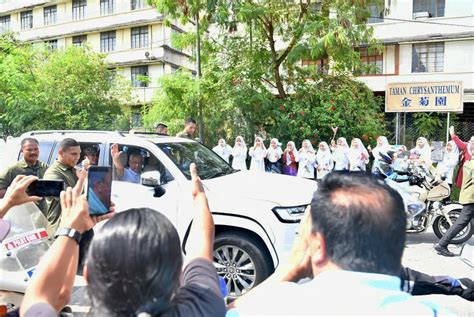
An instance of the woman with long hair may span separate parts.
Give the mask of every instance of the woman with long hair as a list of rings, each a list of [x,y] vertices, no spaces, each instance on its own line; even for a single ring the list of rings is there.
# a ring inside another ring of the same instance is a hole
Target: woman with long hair
[[[267,154],[265,146],[263,142],[262,138],[261,138],[257,136],[255,139],[254,144],[249,150],[249,155],[251,158],[250,170],[253,171],[260,171],[264,172],[265,170],[265,164],[264,160]]]
[[[233,161],[232,162],[232,168],[236,170],[247,170],[246,160],[247,156],[247,147],[244,140],[242,136],[237,136],[235,140],[234,146],[232,150]]]
[[[307,178],[314,179],[314,165],[316,157],[315,152],[312,145],[310,141],[306,139],[302,141],[302,146],[299,151],[299,163],[297,176]]]
[[[283,166],[282,170],[283,174],[287,175],[296,176],[297,174],[297,163],[299,160],[299,154],[293,141],[289,141],[285,150],[282,156]]]
[[[369,162],[369,156],[367,151],[361,140],[358,138],[354,138],[351,142],[351,146],[348,153],[349,163],[349,171],[366,171],[366,166]]]
[[[269,149],[268,147],[267,152],[266,159],[268,160],[268,164],[266,169],[268,173],[269,172],[274,173],[281,174],[281,172],[279,160],[281,159],[283,152],[281,148],[280,144],[277,138],[273,138],[272,140],[271,138]]]
[[[333,169],[334,165],[334,160],[327,142],[320,142],[318,148],[316,155],[315,168],[316,166],[317,177],[316,177],[318,180],[323,178],[326,175]]]

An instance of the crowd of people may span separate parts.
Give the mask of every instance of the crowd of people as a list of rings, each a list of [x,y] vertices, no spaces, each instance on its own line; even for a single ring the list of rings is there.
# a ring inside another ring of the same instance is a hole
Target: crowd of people
[[[90,316],[220,316],[305,315],[360,314],[377,316],[395,314],[437,316],[447,314],[446,310],[437,304],[414,296],[403,288],[403,278],[423,278],[423,285],[430,281],[439,293],[456,294],[473,301],[472,281],[445,277],[447,282],[443,285],[438,279],[400,266],[405,242],[405,218],[402,199],[397,192],[377,179],[363,173],[331,173],[323,179],[304,215],[288,261],[282,264],[265,281],[226,306],[216,270],[212,263],[213,258],[214,226],[205,191],[197,174],[196,166],[192,164],[190,168],[192,179],[191,195],[194,202],[194,219],[189,234],[184,264],[179,236],[170,221],[158,211],[144,208],[130,209],[115,215],[113,205],[109,214],[97,218],[89,214],[86,196],[81,194],[84,178],[79,178],[74,188],[69,187],[60,195],[61,217],[61,228],[78,233],[74,234],[58,233],[48,253],[42,260],[29,285],[20,308],[20,316],[58,317],[58,312],[67,304],[71,296],[80,253],[80,234],[89,231],[100,221],[107,220],[89,247],[84,273],[91,302]],[[26,195],[25,188],[38,177],[20,175],[15,178],[0,204],[0,215],[5,215],[12,206],[41,199]],[[412,292],[414,280],[408,283]],[[426,294],[425,288],[418,294]],[[349,294],[341,297],[341,292]]]
[[[113,205],[108,214],[98,217],[90,215],[88,203],[83,190],[87,166],[97,164],[97,153],[93,148],[82,163],[84,168],[79,172],[75,170],[82,149],[74,139],[64,139],[59,145],[58,159],[46,170],[38,159],[38,141],[26,138],[22,144],[23,159],[0,177],[4,198],[0,202],[0,219],[14,206],[30,202],[39,202],[42,198],[27,195],[25,189],[37,178],[62,179],[68,187],[59,198],[48,198],[43,211],[47,217],[50,229],[56,231],[56,239],[36,270],[25,294],[20,310],[20,316],[55,316],[69,302],[76,273],[83,274],[88,285],[92,316],[189,316],[318,315],[391,315],[396,314],[437,316],[447,313],[440,305],[412,296],[418,280],[433,287],[429,292],[459,295],[469,300],[474,300],[472,281],[446,277],[444,281],[402,267],[401,260],[406,238],[406,218],[402,199],[399,193],[369,173],[347,173],[343,171],[365,171],[372,155],[372,172],[377,172],[378,165],[389,160],[395,165],[409,159],[421,164],[431,165],[431,150],[427,139],[419,138],[411,151],[391,146],[386,137],[380,136],[374,148],[365,148],[360,139],[352,139],[350,147],[345,138],[319,143],[316,152],[309,140],[304,140],[299,151],[293,141],[288,142],[284,151],[277,139],[271,139],[268,149],[262,137],[256,137],[253,146],[248,149],[242,137],[237,137],[233,148],[220,139],[216,152],[236,169],[247,170],[247,156],[251,157],[249,169],[319,179],[319,186],[303,217],[288,260],[280,264],[272,275],[226,307],[217,272],[213,265],[214,224],[204,189],[194,164],[190,165],[191,183],[191,196],[194,202],[193,220],[188,236],[184,261],[181,241],[172,223],[159,211],[143,208],[134,208],[116,214]],[[461,173],[455,178],[461,185],[460,202],[464,205],[461,215],[435,248],[445,256],[449,242],[472,218],[474,202],[474,159],[474,136],[466,143],[461,141],[451,128],[452,141],[447,144],[444,157],[437,167],[452,173],[461,153]],[[122,164],[119,175],[134,182],[133,163],[128,168],[118,161],[120,150],[115,146],[110,150],[115,166]],[[93,236],[93,227],[102,220],[107,220],[97,235]],[[195,122],[188,125],[187,138],[195,132]],[[0,225],[0,241],[4,237]]]
[[[383,136],[378,137],[374,149],[370,145],[366,148],[360,138],[353,138],[349,145],[345,137],[340,137],[329,142],[321,141],[315,151],[310,140],[303,140],[298,150],[294,141],[288,141],[284,150],[278,138],[272,138],[267,147],[262,137],[256,136],[253,145],[248,148],[242,136],[237,136],[233,147],[226,143],[225,139],[219,139],[217,144],[212,150],[231,165],[234,169],[256,171],[263,171],[320,180],[331,171],[367,171],[370,161],[372,162],[370,171],[375,175],[379,172],[378,168],[381,161],[394,165],[409,161],[419,164],[429,165],[433,163],[431,159],[431,148],[426,138],[422,137],[418,138],[415,147],[409,151],[403,146],[394,146],[389,144],[387,137]],[[452,184],[454,170],[458,163],[459,155],[458,147],[454,141],[449,141],[446,146],[442,161],[438,162],[437,167],[440,172],[447,173],[448,184]],[[333,128],[336,133],[337,128]],[[250,161],[249,166],[246,161]]]

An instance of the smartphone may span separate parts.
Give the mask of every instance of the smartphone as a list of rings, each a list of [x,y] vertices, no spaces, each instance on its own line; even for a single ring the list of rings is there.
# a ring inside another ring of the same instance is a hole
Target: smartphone
[[[94,216],[101,215],[108,213],[111,205],[111,196],[112,174],[112,168],[107,166],[90,166],[88,171],[87,192],[87,196],[89,207],[89,214]]]
[[[64,180],[48,180],[40,179],[32,182],[28,187],[26,191],[28,195],[32,196],[47,197],[59,197],[62,190],[64,190]]]

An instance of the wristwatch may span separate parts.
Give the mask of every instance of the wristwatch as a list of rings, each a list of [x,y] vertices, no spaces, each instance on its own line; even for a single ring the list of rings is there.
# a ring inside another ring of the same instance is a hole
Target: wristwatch
[[[59,228],[54,237],[55,239],[59,236],[66,236],[73,239],[78,243],[76,244],[80,244],[80,243],[82,236],[77,230],[70,228]]]

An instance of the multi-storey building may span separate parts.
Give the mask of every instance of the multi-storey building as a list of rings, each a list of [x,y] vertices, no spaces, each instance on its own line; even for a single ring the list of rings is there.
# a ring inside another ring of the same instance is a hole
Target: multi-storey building
[[[0,0],[0,32],[10,31],[18,34],[20,40],[35,43],[45,43],[53,49],[59,49],[73,45],[80,46],[87,42],[92,49],[106,54],[106,60],[117,73],[130,80],[133,89],[132,108],[136,114],[132,123],[137,126],[139,122],[138,111],[141,105],[149,103],[157,86],[157,80],[161,75],[171,73],[180,67],[195,69],[190,55],[181,50],[173,48],[171,42],[172,34],[184,32],[182,28],[178,23],[171,23],[171,26],[165,26],[163,16],[158,13],[156,9],[148,5],[146,0]],[[148,80],[142,79],[148,76]]]
[[[458,116],[458,125],[460,133],[466,138],[474,134],[474,0],[385,0],[384,8],[373,8],[370,22],[374,28],[374,35],[383,45],[383,52],[372,54],[361,48],[362,63],[373,65],[371,72],[357,78],[365,83],[377,94],[385,97],[387,85],[393,83],[461,82],[464,89],[463,93],[464,113]],[[403,114],[400,119],[403,127],[409,129],[411,115]]]

